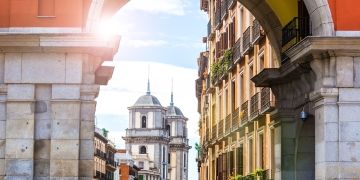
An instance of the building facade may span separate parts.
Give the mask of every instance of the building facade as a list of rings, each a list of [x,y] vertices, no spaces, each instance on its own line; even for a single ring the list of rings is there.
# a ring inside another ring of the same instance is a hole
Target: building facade
[[[103,134],[102,130],[96,127],[95,129],[94,140],[94,179],[103,180],[101,179],[106,179],[107,175],[106,166],[106,162],[107,156],[106,152],[108,140],[107,139]]]
[[[230,178],[250,176],[260,176],[272,179],[278,179],[275,154],[278,147],[278,135],[280,127],[275,118],[269,114],[275,110],[275,100],[270,88],[255,87],[251,79],[265,68],[273,68],[279,66],[268,39],[259,23],[245,7],[237,1],[229,0],[201,0],[201,8],[208,13],[209,20],[208,27],[208,34],[206,38],[207,50],[201,53],[198,59],[198,73],[199,77],[196,81],[196,95],[198,99],[198,111],[200,115],[199,129],[201,148],[198,159],[199,175],[201,180],[226,180]]]
[[[115,160],[115,154],[117,151],[113,142],[108,139],[107,136],[108,131],[105,129],[100,129],[97,127],[95,127],[94,142],[94,179],[103,180],[114,180],[115,175],[115,171],[117,170],[118,165],[116,161]]]
[[[173,101],[171,101],[171,105],[167,108],[162,106],[157,98],[150,93],[150,85],[148,81],[148,88],[147,93],[139,98],[133,106],[129,107],[130,114],[129,119],[129,127],[126,131],[126,135],[124,139],[126,142],[126,149],[135,161],[136,166],[140,168],[139,175],[139,180],[153,180],[182,179],[187,179],[187,174],[188,150],[190,147],[188,146],[187,131],[186,123],[187,119],[178,108],[173,105]]]
[[[114,180],[137,180],[138,178],[138,171],[140,171],[140,169],[135,165],[134,161],[130,155],[129,155],[125,149],[119,149],[115,155],[115,158],[118,163],[118,167],[117,174],[118,178]]]
[[[0,5],[0,134],[0,179],[62,179],[66,178],[75,179],[92,179],[94,175],[94,118],[96,106],[95,100],[99,93],[100,85],[106,85],[112,74],[114,67],[102,66],[104,61],[111,61],[119,46],[120,40],[118,36],[108,39],[100,39],[94,32],[93,23],[99,24],[103,20],[110,16],[128,1],[126,0],[26,0],[1,0]]]

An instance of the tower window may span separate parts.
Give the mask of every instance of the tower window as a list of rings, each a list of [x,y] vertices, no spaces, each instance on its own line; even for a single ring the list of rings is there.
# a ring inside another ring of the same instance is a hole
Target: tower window
[[[141,127],[142,128],[146,128],[146,122],[147,124],[146,120],[147,122],[146,116],[142,116]]]
[[[146,154],[147,152],[147,150],[145,146],[141,146],[140,149],[140,154]]]
[[[170,125],[167,125],[166,128],[169,136],[171,136],[171,130]]]
[[[51,16],[49,17],[55,16],[55,0],[38,0],[38,16]]]

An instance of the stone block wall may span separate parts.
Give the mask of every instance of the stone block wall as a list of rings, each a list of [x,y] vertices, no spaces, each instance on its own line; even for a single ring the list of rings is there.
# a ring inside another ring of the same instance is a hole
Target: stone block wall
[[[95,85],[95,71],[102,61],[100,57],[83,53],[71,53],[68,48],[57,52],[22,52],[0,53],[0,179],[46,179],[50,178],[63,179],[93,179],[93,161],[94,151],[93,144],[95,111],[96,107],[95,99],[99,92],[99,85]]]

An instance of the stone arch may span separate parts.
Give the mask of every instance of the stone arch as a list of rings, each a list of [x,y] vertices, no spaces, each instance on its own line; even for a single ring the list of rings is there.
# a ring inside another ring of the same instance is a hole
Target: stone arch
[[[282,25],[279,19],[274,11],[270,6],[267,1],[263,0],[237,0],[242,4],[251,12],[260,23],[265,31],[267,36],[269,39],[271,44],[276,52],[278,59],[280,58],[280,53],[282,37]],[[309,13],[311,24],[311,31],[313,36],[335,36],[334,24],[331,13],[329,4],[327,0],[303,0],[307,9]],[[277,0],[280,1],[284,0]]]

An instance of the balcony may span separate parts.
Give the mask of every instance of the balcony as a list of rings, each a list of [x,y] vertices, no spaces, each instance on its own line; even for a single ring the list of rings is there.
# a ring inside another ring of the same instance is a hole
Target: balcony
[[[228,13],[227,7],[228,9],[228,0],[222,0],[221,3],[221,19],[225,19],[223,18],[227,17]]]
[[[212,140],[215,140],[217,136],[217,124],[216,124],[212,126]]]
[[[221,16],[221,11],[219,6],[215,12],[215,25],[216,29],[220,29],[221,25],[222,25]]]
[[[243,34],[243,52],[245,55],[252,46],[251,43],[252,38],[251,34],[252,36],[252,28],[250,25],[245,31]]]
[[[227,116],[225,120],[225,135],[229,134],[231,131],[231,123],[232,117],[231,119],[231,114],[227,115]]]
[[[224,133],[224,120],[220,120],[218,124],[218,139],[221,139],[223,137]]]
[[[282,30],[282,49],[281,51],[283,52],[282,57],[281,63],[283,64],[284,62],[288,60],[288,57],[283,53],[295,45],[303,39],[308,36],[311,35],[309,18],[304,18],[296,17],[288,23]]]
[[[275,110],[275,101],[272,101],[272,97],[271,90],[269,87],[265,87],[261,89],[261,110],[260,110],[262,114],[265,113],[271,112],[274,108]]]
[[[100,158],[105,160],[106,158],[106,153],[100,150],[101,149],[96,149],[94,153],[94,155]]]
[[[232,112],[232,131],[236,130],[238,128],[239,122],[239,108],[236,108],[235,111]]]
[[[252,31],[253,35],[252,38],[252,43],[254,44],[263,37],[264,37],[264,33],[262,31],[261,26],[258,20],[256,18],[253,22]]]
[[[241,44],[242,38],[239,38],[236,42],[234,46],[232,48],[232,53],[233,55],[232,60],[234,63],[235,65],[237,61],[240,60],[241,56]]]
[[[233,8],[236,4],[237,0],[227,0],[228,2],[227,1],[228,8],[229,10]]]
[[[259,93],[257,93],[251,97],[250,106],[250,120],[252,120],[256,118],[259,114],[259,97],[260,99]]]
[[[200,3],[200,9],[206,12],[208,12],[208,9],[209,5],[208,7],[209,1],[207,0],[201,0]]]
[[[211,40],[215,37],[215,33],[213,29],[212,22],[211,24],[211,19],[210,19],[207,26],[208,35],[208,39]]]
[[[241,124],[242,125],[246,124],[248,120],[248,101],[244,102],[241,106],[241,110],[240,114]]]

